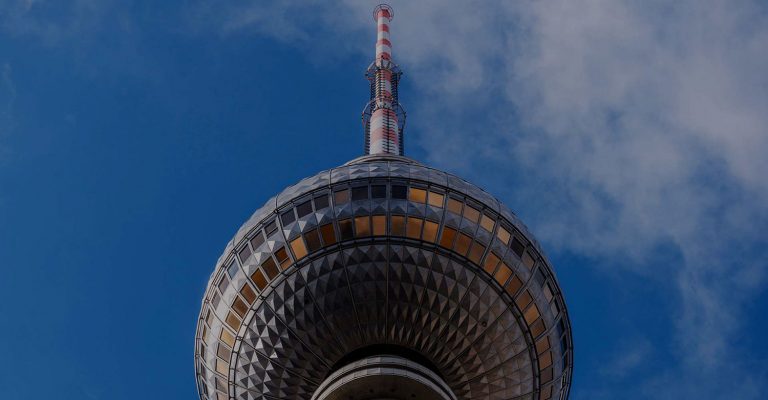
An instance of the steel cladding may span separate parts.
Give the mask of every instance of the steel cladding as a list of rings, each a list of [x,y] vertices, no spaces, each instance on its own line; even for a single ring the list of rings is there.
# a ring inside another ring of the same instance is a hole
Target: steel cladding
[[[565,304],[552,269],[534,239],[517,217],[486,192],[455,176],[421,165],[403,156],[366,156],[303,180],[270,200],[247,221],[224,251],[209,282],[198,323],[195,358],[200,396],[205,399],[232,398],[240,399],[285,398],[308,399],[346,354],[363,347],[383,343],[416,351],[432,363],[458,399],[543,399],[568,397],[572,361],[572,342]]]

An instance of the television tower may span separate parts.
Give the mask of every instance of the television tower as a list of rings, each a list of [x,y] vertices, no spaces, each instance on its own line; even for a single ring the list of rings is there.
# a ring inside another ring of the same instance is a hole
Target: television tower
[[[513,212],[491,195],[467,181],[403,156],[404,113],[398,102],[397,89],[401,72],[392,60],[389,27],[393,17],[392,7],[380,5],[373,11],[377,26],[376,58],[367,71],[372,96],[363,113],[365,154],[337,168],[322,171],[286,188],[255,212],[227,245],[210,278],[203,301],[195,337],[195,365],[199,395],[204,400],[304,399],[311,400],[411,400],[498,399],[543,400],[568,398],[572,375],[573,347],[570,323],[563,296],[552,267],[535,238]]]

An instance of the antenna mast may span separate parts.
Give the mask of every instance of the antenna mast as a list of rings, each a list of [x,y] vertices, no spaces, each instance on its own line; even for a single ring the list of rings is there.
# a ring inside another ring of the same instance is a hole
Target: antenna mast
[[[398,84],[402,73],[398,66],[391,60],[391,51],[392,45],[389,38],[389,24],[393,18],[393,10],[389,5],[381,4],[374,9],[373,15],[377,25],[376,59],[366,70],[366,76],[370,83],[370,100],[363,111],[362,120],[365,132],[365,155],[382,154],[404,155],[403,132],[405,125],[405,112],[398,101]]]

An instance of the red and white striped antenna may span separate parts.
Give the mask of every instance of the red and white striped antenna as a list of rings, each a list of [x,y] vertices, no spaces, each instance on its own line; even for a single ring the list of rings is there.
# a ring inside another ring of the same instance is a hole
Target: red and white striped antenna
[[[405,112],[398,101],[398,84],[402,73],[391,57],[392,46],[389,36],[389,24],[392,20],[394,15],[391,6],[384,4],[380,4],[374,10],[374,19],[377,23],[376,59],[367,69],[366,76],[370,83],[370,100],[364,109],[362,117],[365,134],[365,154],[387,154],[404,155],[403,132],[405,125]]]

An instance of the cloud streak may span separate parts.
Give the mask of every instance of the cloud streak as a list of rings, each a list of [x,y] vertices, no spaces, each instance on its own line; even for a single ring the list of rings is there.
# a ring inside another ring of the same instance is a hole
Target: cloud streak
[[[675,365],[656,367],[657,373],[631,384],[636,392],[651,398],[756,398],[767,390],[764,370],[740,361],[737,338],[744,333],[745,307],[764,288],[768,242],[764,233],[768,225],[768,156],[768,9],[756,1],[682,0],[676,2],[619,0],[487,2],[477,1],[448,2],[432,0],[415,2],[395,1],[394,58],[406,68],[408,82],[420,96],[404,99],[409,109],[408,146],[419,145],[429,162],[496,189],[525,219],[550,251],[576,254],[593,261],[597,269],[613,268],[628,276],[641,276],[671,291],[677,306],[665,322],[672,324]],[[309,58],[328,60],[338,52],[373,55],[373,44],[356,38],[362,33],[372,38],[371,10],[376,3],[345,0],[333,2],[217,2],[198,0],[184,12],[189,29],[222,35],[257,34],[308,50]],[[55,24],[48,24],[39,13],[47,3],[29,0],[6,2],[0,23],[6,34],[35,36],[50,43],[88,30],[105,12],[96,2],[81,0]],[[651,360],[646,342],[640,340],[638,347],[616,362],[630,369]],[[11,79],[8,66],[2,77]]]
[[[721,396],[734,392],[712,391],[715,385],[730,385],[734,377],[746,378],[739,398],[757,398],[760,372],[738,362],[732,342],[743,328],[744,308],[763,286],[765,240],[759,232],[768,226],[764,204],[768,201],[768,156],[768,74],[768,21],[765,8],[752,1],[708,1],[650,2],[592,0],[581,2],[558,0],[488,4],[484,2],[396,2],[395,54],[424,95],[409,101],[413,117],[410,132],[422,146],[430,161],[506,190],[505,197],[521,200],[516,206],[543,240],[560,251],[573,252],[600,261],[611,259],[631,273],[662,281],[670,276],[680,305],[670,319],[675,326],[679,366],[669,367],[644,382],[646,390],[664,387],[668,397],[702,394]],[[302,46],[318,23],[341,37],[369,28],[371,3],[344,1],[323,7],[314,24],[284,8],[250,9],[253,16],[236,18],[221,27],[229,32],[259,23],[258,32]],[[680,261],[670,266],[659,251],[667,247],[679,255]],[[480,170],[517,172],[481,177]],[[712,373],[726,363],[732,366],[722,375]]]

